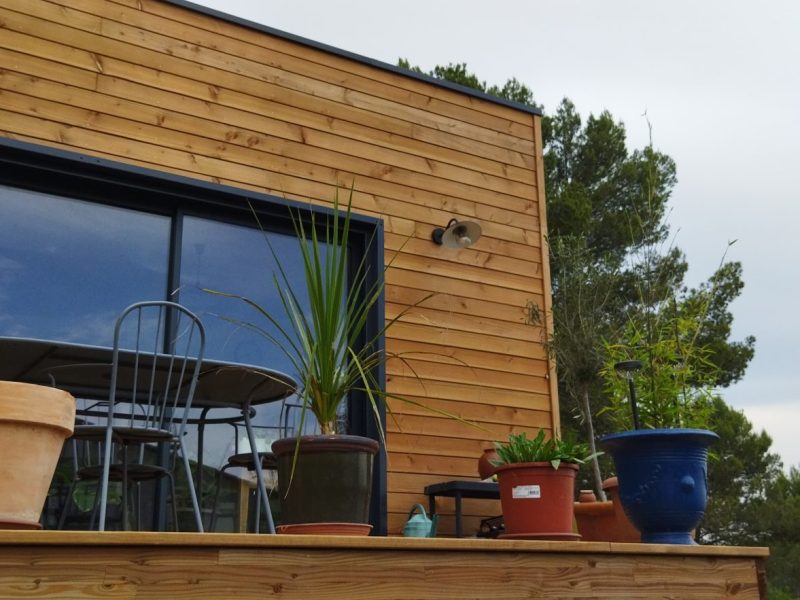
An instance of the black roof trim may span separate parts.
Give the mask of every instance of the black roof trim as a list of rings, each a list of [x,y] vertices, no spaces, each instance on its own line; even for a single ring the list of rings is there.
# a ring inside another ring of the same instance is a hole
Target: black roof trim
[[[441,87],[538,116],[542,116],[542,111],[534,107],[495,96],[458,84],[419,73],[341,49],[232,15],[186,0],[163,0],[164,2],[255,30],[293,42],[336,55],[358,62],[403,76],[423,81]]]

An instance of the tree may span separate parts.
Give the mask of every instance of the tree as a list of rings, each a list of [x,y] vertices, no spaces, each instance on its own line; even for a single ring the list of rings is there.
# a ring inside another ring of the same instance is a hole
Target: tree
[[[732,408],[719,398],[714,398],[711,419],[711,427],[721,438],[713,447],[708,469],[709,502],[704,519],[698,531],[698,537],[707,543],[729,545],[757,545],[763,542],[763,531],[757,527],[768,491],[781,474],[781,463],[778,456],[769,452],[773,440],[764,432],[757,433],[743,413]]]
[[[770,557],[767,562],[767,575],[769,586],[770,598],[800,598],[800,577],[797,572],[797,567],[800,563],[800,470],[792,467],[788,473],[779,473],[775,481],[770,485],[758,515],[757,526],[764,532],[759,542],[770,547]]]
[[[591,251],[579,237],[563,236],[551,240],[551,254],[559,274],[559,286],[554,289],[553,300],[554,331],[552,339],[547,342],[548,350],[554,357],[559,368],[559,382],[561,395],[571,400],[572,414],[584,427],[593,455],[596,451],[595,442],[593,398],[599,397],[602,390],[598,374],[604,362],[602,338],[615,336],[615,320],[611,317],[619,308],[620,298],[618,294],[619,280],[616,270],[606,268],[591,259]],[[596,456],[591,462],[593,487],[599,500],[605,500],[599,461]],[[562,411],[568,404],[561,402]]]

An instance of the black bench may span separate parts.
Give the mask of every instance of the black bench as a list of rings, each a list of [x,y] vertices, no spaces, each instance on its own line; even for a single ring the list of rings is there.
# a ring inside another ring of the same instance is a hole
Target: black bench
[[[461,498],[488,499],[499,499],[499,487],[497,483],[471,480],[453,480],[426,486],[423,491],[429,497],[429,510],[431,515],[436,514],[436,496],[455,498],[455,528],[456,537],[463,537],[462,514]]]

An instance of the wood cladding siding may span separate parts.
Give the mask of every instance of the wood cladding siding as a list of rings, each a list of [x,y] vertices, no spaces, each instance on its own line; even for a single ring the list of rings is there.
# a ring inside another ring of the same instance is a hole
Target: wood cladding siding
[[[61,532],[0,532],[0,599],[49,598],[163,598],[195,600],[226,598],[345,599],[395,600],[416,598],[466,600],[552,598],[572,599],[667,598],[675,600],[721,599],[758,600],[766,590],[763,563],[768,549],[723,547],[494,540],[330,537],[326,536],[258,536],[254,535]]]
[[[554,371],[541,343],[549,328],[527,323],[528,305],[548,309],[549,296],[540,123],[536,115],[157,0],[4,0],[0,11],[0,135],[302,201],[329,203],[336,186],[355,186],[354,209],[384,220],[387,265],[386,316],[390,319],[431,292],[437,293],[391,328],[386,348],[410,359],[388,363],[387,390],[482,424],[486,432],[394,400],[388,420],[389,520],[396,532],[412,503],[423,500],[422,488],[435,480],[477,477],[476,464],[481,448],[513,431],[559,428]],[[431,231],[454,217],[479,221],[484,235],[474,247],[458,251],[437,247],[430,240]],[[472,520],[498,513],[496,506],[470,506]]]

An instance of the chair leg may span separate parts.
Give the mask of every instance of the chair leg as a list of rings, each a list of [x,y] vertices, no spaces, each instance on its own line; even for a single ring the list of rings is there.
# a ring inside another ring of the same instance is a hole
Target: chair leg
[[[179,444],[179,448],[184,465],[187,482],[195,517],[196,524],[198,532],[204,532],[201,513],[193,481],[189,460],[185,450],[183,438],[179,436],[178,440]]]
[[[175,481],[174,474],[169,470],[164,473],[169,478],[170,490],[170,495],[173,512],[173,528],[175,532],[180,531],[178,519],[177,500]]]
[[[102,480],[98,479],[95,492],[95,496],[90,517],[90,523],[89,527],[93,530],[95,527],[96,522],[99,530],[98,515],[98,510],[100,506],[100,503]]]
[[[103,464],[103,471],[101,480],[100,499],[100,510],[98,531],[105,531],[108,492],[109,484],[113,431],[109,422],[109,426],[106,431]]]
[[[123,531],[129,531],[129,519],[128,496],[129,487],[128,478],[128,468],[127,447],[123,445],[122,448],[122,463],[123,467],[122,480],[122,496],[123,518]]]
[[[265,511],[267,522],[268,533],[275,534],[275,528],[269,503],[261,461],[256,444],[255,436],[251,424],[249,403],[243,407],[243,414],[250,447],[252,453],[260,497]]]
[[[77,476],[72,481],[68,490],[64,506],[59,518],[57,526],[57,530],[63,530],[68,512],[74,503],[73,500],[73,494],[75,489],[78,482]]]
[[[218,471],[216,481],[216,488],[211,511],[209,531],[213,532],[216,531],[217,513],[218,504],[224,473],[234,465],[226,464],[223,468]]]

